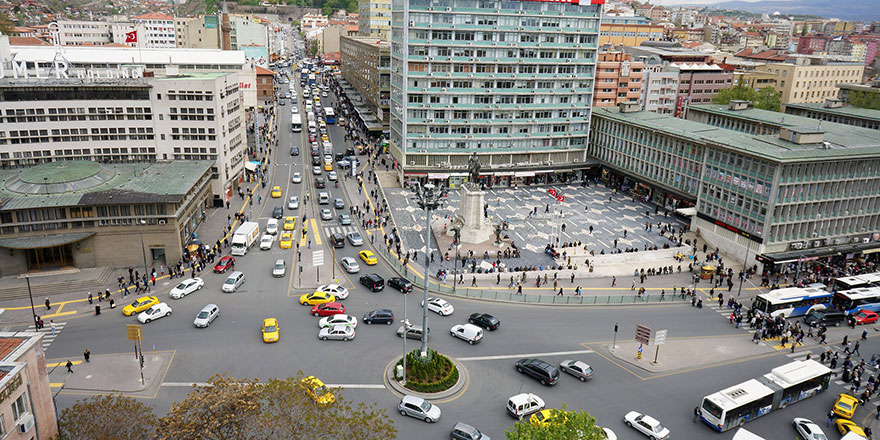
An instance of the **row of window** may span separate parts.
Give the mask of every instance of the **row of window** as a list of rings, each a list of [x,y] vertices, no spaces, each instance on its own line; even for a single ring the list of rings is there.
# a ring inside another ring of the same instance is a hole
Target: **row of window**
[[[469,57],[483,60],[487,58],[530,59],[542,59],[546,60],[557,59],[592,62],[595,57],[595,50],[576,50],[572,49],[552,50],[539,50],[535,48],[511,48],[485,49],[466,47],[442,48],[410,45],[408,49],[411,56],[449,57]]]
[[[833,237],[835,236],[857,234],[875,231],[880,223],[880,215],[855,216],[804,222],[772,225],[770,231],[769,242],[783,242],[795,240],[807,240],[815,238]]]
[[[590,102],[590,94],[562,95],[563,96],[550,95],[487,95],[453,96],[443,95],[443,96],[409,93],[407,97],[410,104],[419,104],[423,103],[438,104],[536,104],[558,107],[558,104],[581,103],[586,103]],[[427,95],[428,99],[424,99]]]
[[[409,13],[412,28],[430,27],[434,25],[453,25],[476,26],[498,26],[551,29],[597,29],[598,20],[589,18],[565,18],[549,16],[543,17],[535,17],[531,16],[521,17],[513,15],[495,15],[452,13],[437,12],[433,13],[413,12]],[[474,31],[455,31],[455,40],[468,40],[467,33],[473,34]],[[447,40],[452,38],[439,38]]]
[[[440,63],[429,63],[414,61],[409,62],[409,72],[452,73],[473,73],[526,74],[566,74],[577,73],[586,76],[592,77],[594,72],[594,67],[591,65],[579,65],[573,66],[569,65],[547,64],[486,64]]]

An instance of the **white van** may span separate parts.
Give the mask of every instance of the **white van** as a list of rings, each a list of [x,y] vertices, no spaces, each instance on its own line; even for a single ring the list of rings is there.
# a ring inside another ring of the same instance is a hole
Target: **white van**
[[[330,198],[328,193],[326,192],[320,192],[319,195],[319,204],[321,205],[330,203]]]
[[[451,335],[452,335],[466,341],[472,345],[480,341],[483,336],[483,332],[481,328],[472,324],[465,324],[461,325],[455,325],[450,330]]]
[[[507,404],[507,410],[510,415],[515,418],[520,418],[544,409],[545,403],[539,396],[529,393],[523,393],[511,397]]]

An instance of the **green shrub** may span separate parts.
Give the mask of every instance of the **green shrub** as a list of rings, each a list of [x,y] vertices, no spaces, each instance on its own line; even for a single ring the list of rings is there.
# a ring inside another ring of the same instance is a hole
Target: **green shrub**
[[[450,359],[429,348],[430,354],[430,360],[427,362],[423,362],[419,355],[419,351],[415,350],[407,354],[407,383],[405,387],[414,391],[420,392],[431,393],[443,391],[449,389],[458,381],[459,373],[457,369]],[[402,360],[399,360],[396,365],[402,365]]]

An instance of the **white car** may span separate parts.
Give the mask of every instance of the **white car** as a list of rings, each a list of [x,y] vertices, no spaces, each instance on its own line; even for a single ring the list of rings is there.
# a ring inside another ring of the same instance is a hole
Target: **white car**
[[[350,257],[345,257],[341,259],[341,266],[345,269],[347,273],[357,273],[360,271],[360,267],[358,263],[354,258]]]
[[[546,403],[538,396],[531,393],[522,393],[509,398],[507,405],[507,410],[510,415],[515,418],[524,417],[544,409]]]
[[[610,429],[605,427],[600,427],[603,431],[605,436],[605,440],[618,440],[618,438],[616,434]]]
[[[292,183],[301,183],[302,181],[302,176],[300,172],[295,172],[292,177],[291,179]]]
[[[793,424],[801,438],[808,440],[828,440],[828,437],[826,436],[821,428],[810,420],[805,418],[793,418]]]
[[[322,318],[318,323],[319,328],[325,328],[337,326],[348,326],[353,328],[357,327],[358,322],[356,317],[344,314],[337,314]]]
[[[355,338],[355,331],[353,327],[342,325],[336,325],[336,326],[319,329],[318,339],[324,340],[333,339],[347,341]]]
[[[338,175],[336,171],[330,171],[328,174],[328,180],[333,181],[337,181],[338,179]]]
[[[435,312],[442,316],[446,316],[451,315],[454,311],[454,307],[447,301],[441,298],[433,297],[428,297],[428,310]],[[424,301],[422,301],[420,306],[424,307]]]
[[[322,93],[322,97],[327,97],[328,95],[329,94],[325,91],[323,92]]]
[[[321,219],[324,220],[332,220],[333,216],[332,211],[329,209],[322,209],[321,212]]]
[[[284,259],[277,259],[273,266],[272,273],[273,277],[284,277],[286,270],[286,265]]]
[[[213,304],[208,304],[198,313],[194,321],[194,326],[200,328],[207,328],[213,320],[217,318],[220,314],[218,305]]]
[[[293,114],[297,114],[299,112],[298,107],[297,105],[293,105],[291,108],[291,113]]]
[[[191,293],[201,289],[205,284],[202,278],[196,277],[198,278],[192,278],[182,281],[176,286],[171,290],[169,294],[171,298],[175,299],[179,299]]]
[[[171,307],[165,303],[158,303],[145,311],[141,313],[137,316],[138,321],[142,323],[148,323],[154,320],[167,316],[171,315],[172,311]]]
[[[288,209],[298,209],[299,207],[299,201],[298,196],[291,196],[289,199],[288,205]]]
[[[349,295],[349,291],[345,287],[335,284],[328,284],[317,287],[316,291],[331,294],[340,300],[346,299]]]
[[[320,166],[313,166],[313,174],[318,175],[324,174],[323,173],[323,168]]]
[[[267,233],[268,234],[264,234],[261,238],[260,245],[260,249],[263,250],[270,250],[272,247],[274,240],[275,236]]]
[[[279,224],[278,219],[274,218],[270,218],[267,222],[266,231],[267,234],[276,235],[278,232],[278,226]]]
[[[634,428],[638,431],[654,440],[665,440],[669,438],[670,433],[669,429],[665,428],[659,421],[647,415],[645,415],[635,411],[631,411],[624,416],[624,421],[627,426]]]

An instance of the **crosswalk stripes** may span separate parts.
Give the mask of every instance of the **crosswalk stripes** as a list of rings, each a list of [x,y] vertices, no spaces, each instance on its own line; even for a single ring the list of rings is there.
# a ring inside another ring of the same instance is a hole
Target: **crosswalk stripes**
[[[325,236],[329,237],[334,233],[341,233],[342,235],[346,235],[351,232],[356,232],[357,228],[354,226],[340,226],[336,227],[324,227]]]
[[[55,323],[56,325],[55,335],[53,335],[52,329],[50,325],[44,321],[44,327],[39,330],[35,330],[35,325],[29,326],[26,331],[31,332],[36,331],[43,334],[43,351],[47,350],[56,337],[59,336],[61,332],[66,324],[66,322],[61,322]]]

